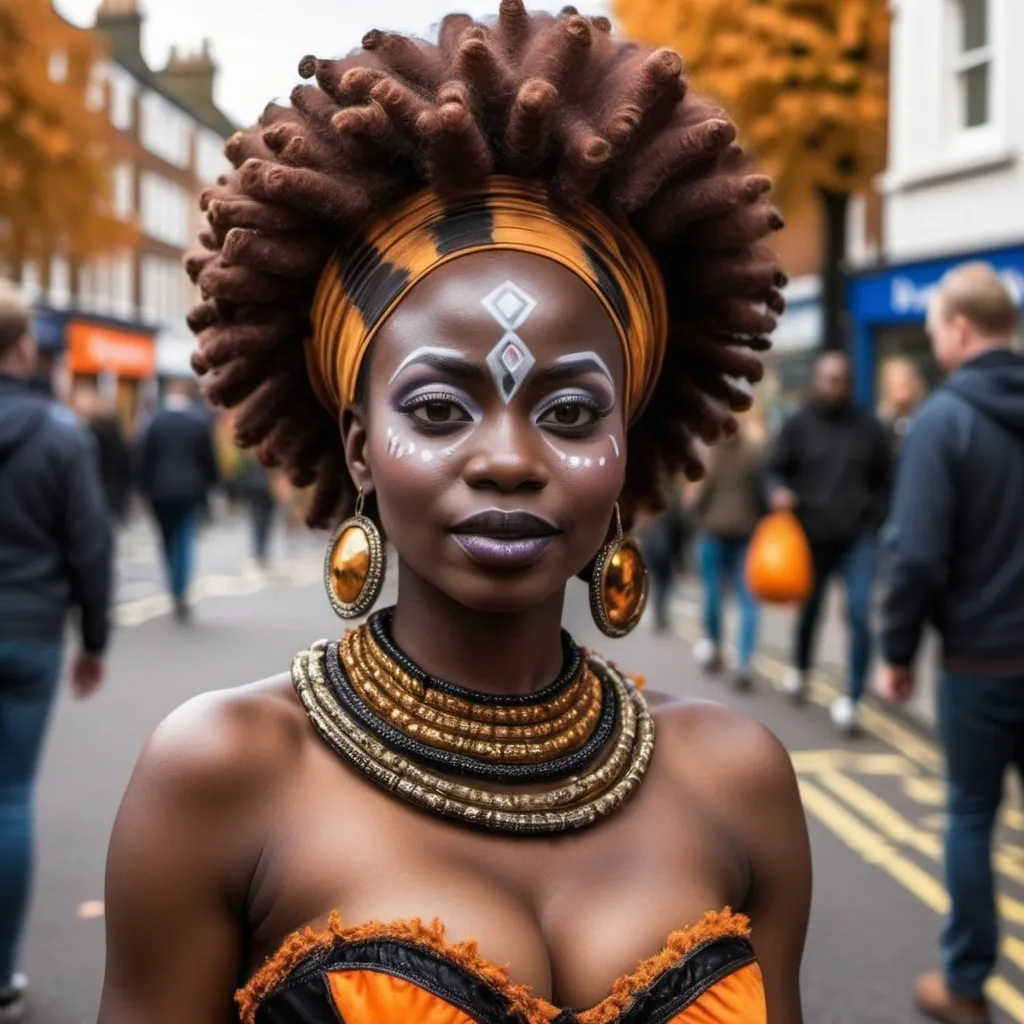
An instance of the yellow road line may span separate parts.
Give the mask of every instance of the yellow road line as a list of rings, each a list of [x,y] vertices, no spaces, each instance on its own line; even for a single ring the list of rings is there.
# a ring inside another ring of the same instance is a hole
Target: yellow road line
[[[805,808],[836,836],[867,863],[878,866],[906,890],[939,915],[945,915],[949,909],[949,897],[943,885],[920,866],[899,854],[883,836],[857,818],[815,785],[805,779],[799,779],[799,786]],[[1024,1023],[1024,995],[1002,976],[993,976],[987,986],[986,993],[992,1001],[1016,1021]],[[1002,954],[1018,968],[1024,970],[1024,942],[1012,936],[1005,936],[1001,944]]]

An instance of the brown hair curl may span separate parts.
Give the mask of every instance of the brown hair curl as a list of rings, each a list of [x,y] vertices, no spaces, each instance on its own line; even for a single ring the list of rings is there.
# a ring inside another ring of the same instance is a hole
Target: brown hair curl
[[[321,269],[345,233],[418,188],[471,183],[495,172],[542,179],[559,200],[571,206],[588,202],[631,222],[656,257],[666,282],[671,327],[662,371],[649,406],[630,431],[624,511],[658,503],[660,480],[679,469],[694,478],[704,471],[693,442],[713,442],[736,427],[732,413],[749,407],[750,395],[735,379],[757,382],[763,370],[756,351],[767,349],[785,280],[774,254],[762,241],[783,222],[765,197],[770,182],[751,170],[722,111],[687,93],[679,55],[612,39],[606,17],[585,18],[568,6],[557,16],[527,13],[521,0],[503,0],[493,26],[456,14],[442,20],[436,44],[374,30],[364,37],[361,50],[341,60],[302,59],[298,72],[318,83],[295,88],[290,106],[268,105],[257,126],[229,138],[225,152],[237,171],[201,196],[209,224],[185,266],[205,299],[188,317],[199,344],[192,363],[213,403],[238,406],[237,441],[258,448],[261,462],[284,468],[297,486],[317,485],[308,522],[321,527],[352,508],[354,497],[334,419],[315,399],[303,362],[311,302]]]

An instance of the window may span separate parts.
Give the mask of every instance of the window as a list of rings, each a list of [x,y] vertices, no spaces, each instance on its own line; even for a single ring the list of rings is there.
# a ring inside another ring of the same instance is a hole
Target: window
[[[183,325],[186,308],[185,304],[187,279],[178,261],[174,259],[147,254],[142,257],[141,269],[142,305],[144,318],[153,323],[169,324],[175,326]]]
[[[96,62],[90,69],[86,95],[86,106],[92,113],[97,113],[103,110],[106,100],[107,66],[102,62]]]
[[[62,255],[54,255],[50,261],[49,284],[49,303],[56,308],[67,308],[71,297],[70,265],[67,258]]]
[[[185,248],[190,242],[190,195],[179,186],[158,174],[144,171],[141,177],[140,198],[140,209],[142,229],[150,237],[180,248]]]
[[[142,144],[153,153],[178,167],[188,167],[191,157],[192,120],[183,112],[156,92],[148,91],[143,95],[140,106]]]
[[[960,127],[970,129],[988,124],[991,119],[991,91],[992,49],[990,35],[989,0],[957,0],[958,29],[955,63],[959,95]]]
[[[61,84],[67,81],[68,73],[68,56],[66,52],[61,50],[56,50],[51,52],[48,64],[48,71],[50,79],[53,83]]]
[[[131,163],[125,162],[118,162],[113,169],[113,193],[114,209],[116,216],[124,220],[130,219],[135,214],[135,201],[134,188],[135,184],[134,169]]]
[[[25,260],[22,265],[21,276],[21,286],[24,299],[30,303],[35,303],[42,294],[39,266],[35,261]]]
[[[203,185],[213,185],[219,176],[230,170],[230,165],[223,153],[224,141],[219,135],[207,129],[201,129],[197,135],[196,142],[196,148],[195,175]]]
[[[111,65],[109,69],[110,101],[110,119],[114,127],[122,131],[129,131],[134,126],[134,103],[136,92],[136,86],[135,79],[127,72],[115,65]]]

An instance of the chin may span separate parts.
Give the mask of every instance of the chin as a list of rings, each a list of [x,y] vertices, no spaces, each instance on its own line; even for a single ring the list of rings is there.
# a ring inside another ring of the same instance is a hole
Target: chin
[[[530,567],[514,572],[497,572],[478,569],[460,572],[454,579],[434,581],[453,601],[474,611],[492,614],[518,614],[549,600],[563,589],[568,579],[560,574],[553,574],[548,568]]]

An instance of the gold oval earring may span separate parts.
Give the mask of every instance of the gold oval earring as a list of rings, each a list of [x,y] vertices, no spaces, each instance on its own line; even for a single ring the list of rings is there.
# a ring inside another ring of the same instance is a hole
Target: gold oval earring
[[[323,573],[325,588],[333,609],[340,618],[349,619],[360,617],[373,606],[380,594],[386,570],[386,553],[378,527],[363,512],[365,502],[363,490],[359,489],[353,516],[340,523],[331,536],[326,554]]]
[[[639,545],[633,538],[624,536],[619,505],[615,503],[615,536],[603,545],[595,560],[589,586],[591,612],[595,623],[602,633],[614,639],[624,636],[634,629],[642,617],[648,594],[648,569]]]

